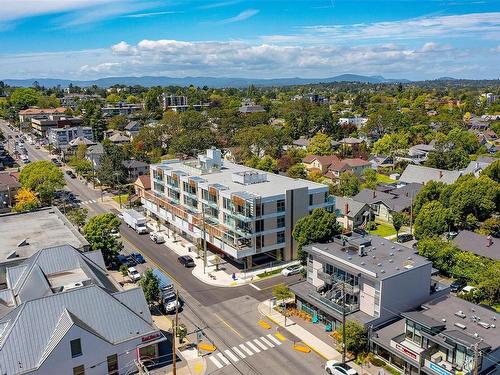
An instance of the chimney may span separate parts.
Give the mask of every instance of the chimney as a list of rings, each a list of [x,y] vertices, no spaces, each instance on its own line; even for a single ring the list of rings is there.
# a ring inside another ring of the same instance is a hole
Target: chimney
[[[487,247],[491,247],[493,243],[492,237],[493,236],[489,235],[487,237]]]
[[[373,190],[373,198],[376,198],[376,192],[377,191]]]
[[[441,179],[443,176],[443,171],[440,170],[439,173],[439,178]]]
[[[349,212],[349,204],[347,203],[345,203],[344,209],[344,213],[346,216]]]

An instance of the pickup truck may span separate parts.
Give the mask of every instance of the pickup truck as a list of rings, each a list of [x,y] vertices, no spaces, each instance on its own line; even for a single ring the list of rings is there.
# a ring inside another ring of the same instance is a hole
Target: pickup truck
[[[159,281],[161,303],[167,313],[172,313],[181,306],[181,301],[176,296],[175,287],[171,279],[158,269],[153,269],[153,275],[157,277]]]
[[[128,226],[133,229],[139,234],[144,234],[148,232],[146,224],[148,220],[142,215],[138,212],[132,209],[125,209],[122,213],[123,219]]]
[[[140,280],[141,278],[141,274],[137,271],[135,267],[129,267],[128,270],[128,275],[129,277],[134,283]]]
[[[151,232],[150,235],[150,239],[157,244],[161,244],[165,242],[165,239],[163,234],[156,232]]]

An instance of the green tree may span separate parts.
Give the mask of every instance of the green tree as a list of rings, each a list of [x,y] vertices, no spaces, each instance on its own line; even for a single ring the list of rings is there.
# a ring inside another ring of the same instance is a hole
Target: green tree
[[[101,158],[100,163],[96,171],[96,176],[100,183],[114,188],[118,185],[125,182],[125,170],[123,165],[123,161],[126,160],[126,156],[123,147],[106,142],[103,143],[104,149],[104,154]]]
[[[145,96],[144,103],[144,109],[151,115],[156,118],[161,117],[162,110],[160,102],[160,96],[162,92],[161,88],[157,87],[153,87],[155,88],[150,88],[147,92]]]
[[[104,137],[104,131],[106,127],[105,121],[104,121],[101,108],[96,102],[92,101],[85,101],[83,105],[84,112],[82,117],[82,121],[85,126],[91,127],[93,132],[94,140],[98,141],[102,141]]]
[[[50,203],[56,190],[61,189],[65,185],[63,172],[51,162],[47,161],[37,161],[31,163],[22,169],[19,178],[21,185],[25,188],[37,192],[42,202]]]
[[[456,255],[461,251],[448,242],[436,237],[431,237],[429,238],[424,238],[418,242],[418,251],[420,255],[425,257],[432,261],[434,266],[444,274],[450,276],[455,263]]]
[[[497,303],[500,299],[500,261],[494,261],[487,264],[485,269],[481,271],[480,278],[479,287],[483,292],[485,296],[489,301],[493,303]]]
[[[287,172],[287,176],[293,178],[298,178],[303,179],[307,178],[307,173],[303,164],[302,163],[298,163],[294,165],[293,165],[289,168]]]
[[[119,95],[115,93],[110,93],[106,98],[106,102],[113,104],[119,103],[121,99]]]
[[[307,149],[307,153],[314,155],[327,155],[331,154],[332,150],[332,138],[324,133],[318,133],[313,136]]]
[[[147,302],[151,307],[158,302],[160,297],[160,282],[157,276],[153,273],[152,269],[148,268],[143,274],[139,284],[142,288]]]
[[[434,181],[430,181],[424,185],[415,198],[414,205],[414,213],[417,214],[425,203],[436,200],[439,200],[442,192],[445,187],[445,183]]]
[[[67,212],[66,215],[68,219],[72,224],[76,226],[79,231],[85,224],[88,214],[88,209],[86,208],[74,208]]]
[[[484,235],[494,235],[500,232],[500,218],[496,217],[492,217],[487,219],[481,224],[481,225],[477,232]]]
[[[435,236],[438,236],[446,232],[452,219],[451,211],[445,207],[438,201],[432,201],[423,205],[415,220],[415,237],[418,239]]]
[[[266,155],[261,159],[260,159],[256,166],[256,168],[264,171],[275,173],[278,171],[277,165],[277,161],[270,156]]]
[[[287,285],[283,284],[278,284],[273,288],[272,293],[274,297],[275,297],[277,301],[281,301],[284,305],[284,309],[283,314],[285,318],[285,328],[286,326],[286,322],[287,314],[286,309],[287,305],[286,300],[292,298],[293,294]]]
[[[110,234],[115,230],[118,230],[121,223],[120,219],[113,213],[107,213],[99,215],[90,218],[83,228],[83,232],[92,250],[100,250],[102,253],[105,261],[108,265],[123,247],[123,244]]]
[[[296,223],[292,233],[294,239],[298,242],[299,258],[303,261],[305,261],[304,253],[302,251],[302,247],[308,244],[316,242],[325,242],[332,239],[337,234],[341,233],[341,225],[337,222],[335,213],[329,212],[323,208],[315,208],[311,214],[300,219]]]
[[[121,273],[123,277],[126,277],[128,274],[128,269],[127,265],[123,264],[119,267],[119,272]]]
[[[407,151],[410,145],[409,142],[409,133],[390,133],[385,135],[373,144],[372,152],[376,155],[381,155],[388,156],[393,155],[406,154]]]
[[[352,320],[347,320],[345,326],[345,340],[346,350],[356,356],[360,353],[365,351],[368,343],[367,335],[366,331],[362,325]],[[337,333],[340,338],[343,343],[342,331],[343,333],[343,328],[341,325]]]
[[[391,212],[392,220],[392,224],[394,228],[396,231],[397,236],[396,239],[399,235],[399,231],[406,221],[406,216],[399,212],[393,211]]]
[[[498,183],[500,183],[500,160],[496,160],[484,169],[481,174],[483,176],[487,176],[493,180]]]
[[[364,184],[366,188],[371,189],[375,189],[375,188],[377,184],[377,173],[374,169],[370,168],[366,168],[363,172]]]
[[[108,120],[107,127],[108,129],[123,130],[127,124],[127,118],[121,115],[117,115],[112,117]]]
[[[32,88],[17,88],[12,91],[9,99],[12,105],[18,110],[28,108],[29,106],[33,106],[37,104],[40,97],[39,92]]]
[[[357,176],[350,172],[343,172],[340,176],[338,187],[339,194],[343,196],[353,196],[359,193],[361,186],[360,180]]]

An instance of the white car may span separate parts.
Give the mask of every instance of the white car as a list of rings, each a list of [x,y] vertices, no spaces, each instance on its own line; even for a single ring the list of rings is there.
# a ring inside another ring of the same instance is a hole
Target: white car
[[[121,236],[119,231],[116,229],[112,229],[110,233],[111,236],[115,238],[120,238],[120,236]]]
[[[334,360],[330,360],[326,362],[325,366],[325,370],[328,374],[333,375],[357,375],[357,374],[356,370],[352,369],[349,365],[340,363],[338,361]]]
[[[150,239],[157,244],[161,244],[165,242],[165,240],[162,234],[155,232],[151,232],[150,235]]]
[[[135,267],[129,267],[128,270],[128,275],[130,279],[134,282],[136,282],[140,280],[141,278],[141,274],[137,271]]]
[[[168,302],[169,303],[164,304],[165,310],[167,312],[173,312],[177,309],[179,309],[181,305],[180,302],[181,301],[176,301],[176,299],[174,299]]]
[[[120,211],[117,215],[120,220],[123,220],[123,215]]]
[[[290,276],[295,274],[299,274],[302,271],[303,267],[303,266],[299,264],[297,265],[292,265],[285,268],[281,271],[281,274],[284,276]]]

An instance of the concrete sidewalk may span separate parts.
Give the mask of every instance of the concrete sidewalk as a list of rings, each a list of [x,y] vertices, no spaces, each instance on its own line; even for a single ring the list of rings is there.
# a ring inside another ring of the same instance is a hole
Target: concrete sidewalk
[[[294,322],[293,319],[286,317],[286,327],[285,324],[285,317],[271,307],[269,299],[258,304],[258,311],[264,316],[276,324],[282,327],[301,340],[301,341],[326,360],[330,360],[332,359],[340,361],[341,359],[341,354],[336,349]]]

